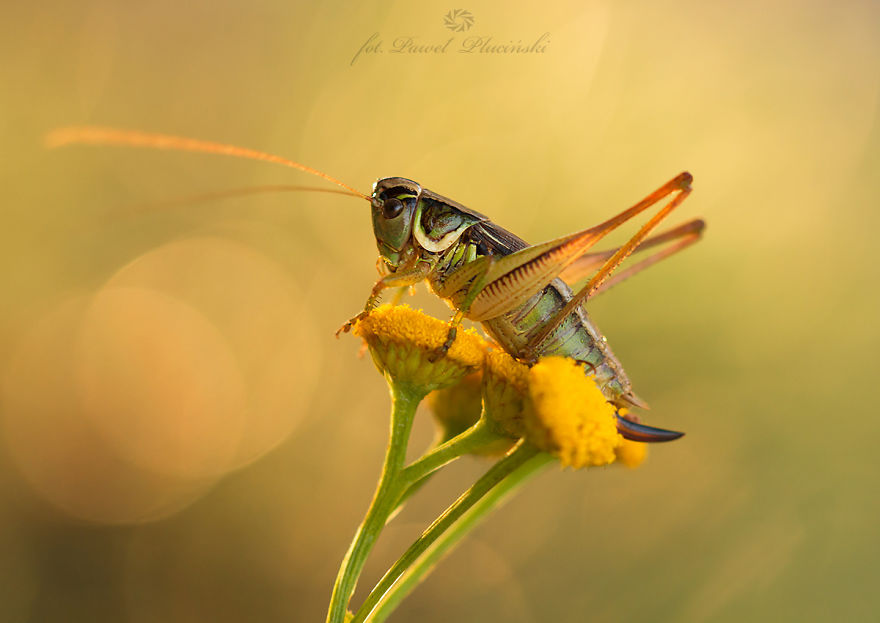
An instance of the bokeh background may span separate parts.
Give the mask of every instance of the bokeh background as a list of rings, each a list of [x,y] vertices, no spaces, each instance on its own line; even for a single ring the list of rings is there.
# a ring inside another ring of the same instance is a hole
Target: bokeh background
[[[240,144],[302,160],[366,191],[378,176],[404,175],[486,214],[533,243],[586,227],[629,205],[685,168],[695,174],[694,192],[671,221],[703,216],[709,223],[704,242],[595,300],[591,311],[651,409],[649,421],[689,432],[681,442],[655,448],[644,467],[546,472],[478,530],[397,612],[396,621],[876,621],[880,512],[875,395],[878,345],[877,233],[880,192],[880,5],[874,2],[545,2],[531,6],[476,0],[464,6],[476,19],[468,33],[452,33],[442,25],[448,4],[396,2],[64,2],[4,3],[0,25],[0,124],[3,218],[0,233],[0,439],[0,620],[44,622],[322,621],[336,568],[373,492],[387,433],[388,391],[354,338],[334,339],[334,330],[361,307],[375,276],[375,248],[365,204],[330,192],[266,193],[207,198],[202,195],[261,185],[321,185],[321,181],[276,166],[212,156],[87,147],[43,150],[43,132],[64,124],[93,123],[173,133]],[[465,458],[426,487],[387,531],[369,564],[356,601],[432,518],[487,466]],[[547,33],[542,54],[458,53],[467,35],[529,45]],[[412,37],[417,45],[455,40],[443,54],[389,52],[398,37]],[[434,432],[426,412],[415,430],[414,446],[427,446]],[[445,307],[421,291],[413,303],[445,318]],[[385,52],[354,55],[375,32]]]

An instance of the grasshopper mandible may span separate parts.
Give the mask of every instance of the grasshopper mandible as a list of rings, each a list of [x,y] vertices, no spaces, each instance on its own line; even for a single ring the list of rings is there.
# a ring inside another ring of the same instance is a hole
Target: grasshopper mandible
[[[583,363],[609,402],[619,408],[648,406],[633,392],[630,381],[603,336],[587,314],[585,304],[588,299],[699,240],[705,224],[699,218],[649,238],[649,233],[691,193],[691,174],[683,172],[634,205],[599,225],[533,246],[492,222],[488,217],[425,188],[411,180],[394,176],[377,180],[369,196],[320,171],[282,157],[240,147],[166,135],[96,127],[74,127],[55,130],[46,137],[50,147],[76,143],[120,145],[213,153],[273,162],[321,177],[370,202],[373,228],[380,257],[381,276],[372,289],[363,311],[336,332],[348,331],[356,321],[376,307],[385,288],[405,288],[426,280],[434,293],[448,302],[454,311],[446,341],[436,355],[440,356],[453,344],[458,326],[464,318],[480,323],[495,342],[516,359],[531,364],[543,356],[566,356]],[[603,252],[588,251],[603,237],[632,218],[667,198],[667,202],[623,246]],[[618,431],[626,438],[647,443],[678,439],[683,433],[650,427],[618,414]],[[612,274],[631,253],[658,247],[662,248],[612,278]],[[575,293],[569,286],[591,275],[588,281]]]

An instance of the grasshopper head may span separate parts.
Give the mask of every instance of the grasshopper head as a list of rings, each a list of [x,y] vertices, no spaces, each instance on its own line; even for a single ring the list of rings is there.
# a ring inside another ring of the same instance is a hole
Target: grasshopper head
[[[371,199],[373,228],[380,256],[393,272],[397,269],[405,252],[410,244],[414,216],[421,187],[416,182],[403,178],[393,177],[378,180],[375,184]]]

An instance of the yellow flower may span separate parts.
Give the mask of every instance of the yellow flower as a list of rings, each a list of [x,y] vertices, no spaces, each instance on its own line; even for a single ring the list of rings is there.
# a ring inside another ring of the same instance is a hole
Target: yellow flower
[[[572,359],[557,357],[544,358],[530,368],[502,351],[487,348],[487,343],[472,330],[460,331],[448,353],[432,362],[448,333],[448,324],[407,307],[383,305],[355,324],[354,333],[366,340],[377,368],[393,380],[421,388],[425,391],[439,390],[431,400],[444,439],[451,439],[478,420],[480,408],[475,389],[479,376],[473,373],[482,369],[482,390],[485,413],[493,431],[510,439],[526,438],[534,446],[557,457],[563,465],[576,468],[609,464],[617,459],[627,466],[636,467],[645,457],[645,445],[626,441],[617,432],[616,407],[608,402],[583,367]]]
[[[621,445],[616,448],[615,451],[617,461],[629,468],[637,468],[645,459],[648,451],[647,444],[639,442],[623,439]]]
[[[487,414],[499,432],[512,437],[525,437],[535,446],[556,456],[563,465],[577,468],[612,463],[617,457],[617,450],[624,441],[617,431],[615,405],[609,404],[590,376],[586,375],[583,366],[568,358],[556,357],[544,358],[530,368],[501,351],[490,351],[486,358],[484,381],[484,400]],[[621,458],[626,464],[636,466],[638,448],[627,446],[621,453]]]
[[[558,457],[564,466],[581,467],[610,464],[616,457],[615,451],[621,444],[622,438],[617,431],[615,407],[607,401],[591,377],[585,375],[583,367],[570,359],[559,357],[548,357],[541,360],[529,370],[529,393],[533,406],[532,417],[526,417],[527,438],[537,447]]]
[[[445,341],[448,333],[448,324],[403,305],[396,306],[382,305],[357,322],[353,332],[367,341],[374,361],[379,369],[393,380],[422,388],[426,391],[447,387],[456,383],[467,374],[481,368],[484,357],[485,341],[472,330],[459,330],[457,337],[449,350],[435,361],[431,361]]]
[[[526,410],[532,408],[528,399],[529,377],[529,367],[518,362],[505,352],[498,350],[490,350],[486,356],[483,384],[483,396],[487,417],[493,424],[497,432],[517,439],[525,436],[526,429],[523,422]]]

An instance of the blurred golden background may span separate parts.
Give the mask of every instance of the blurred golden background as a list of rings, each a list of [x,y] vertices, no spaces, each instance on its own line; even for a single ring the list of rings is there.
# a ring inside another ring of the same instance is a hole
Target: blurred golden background
[[[482,0],[467,4],[475,25],[461,34],[443,28],[448,4],[395,2],[54,2],[38,4],[6,3],[0,23],[0,136],[3,146],[2,306],[0,310],[0,621],[147,622],[322,621],[336,568],[373,492],[387,436],[387,389],[354,338],[333,339],[334,330],[362,306],[375,275],[375,248],[365,203],[328,193],[274,193],[175,203],[178,198],[258,185],[322,185],[308,176],[267,164],[203,155],[88,147],[44,151],[41,136],[54,126],[91,123],[171,133],[239,144],[301,160],[367,192],[376,177],[403,175],[481,212],[533,243],[584,228],[630,205],[683,169],[695,174],[694,193],[670,221],[705,216],[709,226],[702,243],[595,300],[591,311],[651,409],[649,422],[689,432],[682,441],[656,448],[643,468],[548,471],[449,556],[392,621],[869,621],[877,616],[880,463],[875,446],[880,424],[872,403],[878,345],[877,238],[880,160],[880,5],[873,2],[547,2],[527,7]],[[436,478],[389,528],[370,560],[356,602],[428,522],[487,466],[466,458]],[[543,52],[457,52],[469,36],[529,46],[544,36]],[[415,45],[450,43],[444,52],[392,52],[395,39],[410,37]],[[414,303],[445,318],[449,311],[421,290]],[[415,432],[414,445],[428,445],[433,427],[426,412]],[[376,32],[383,52],[359,50]]]

